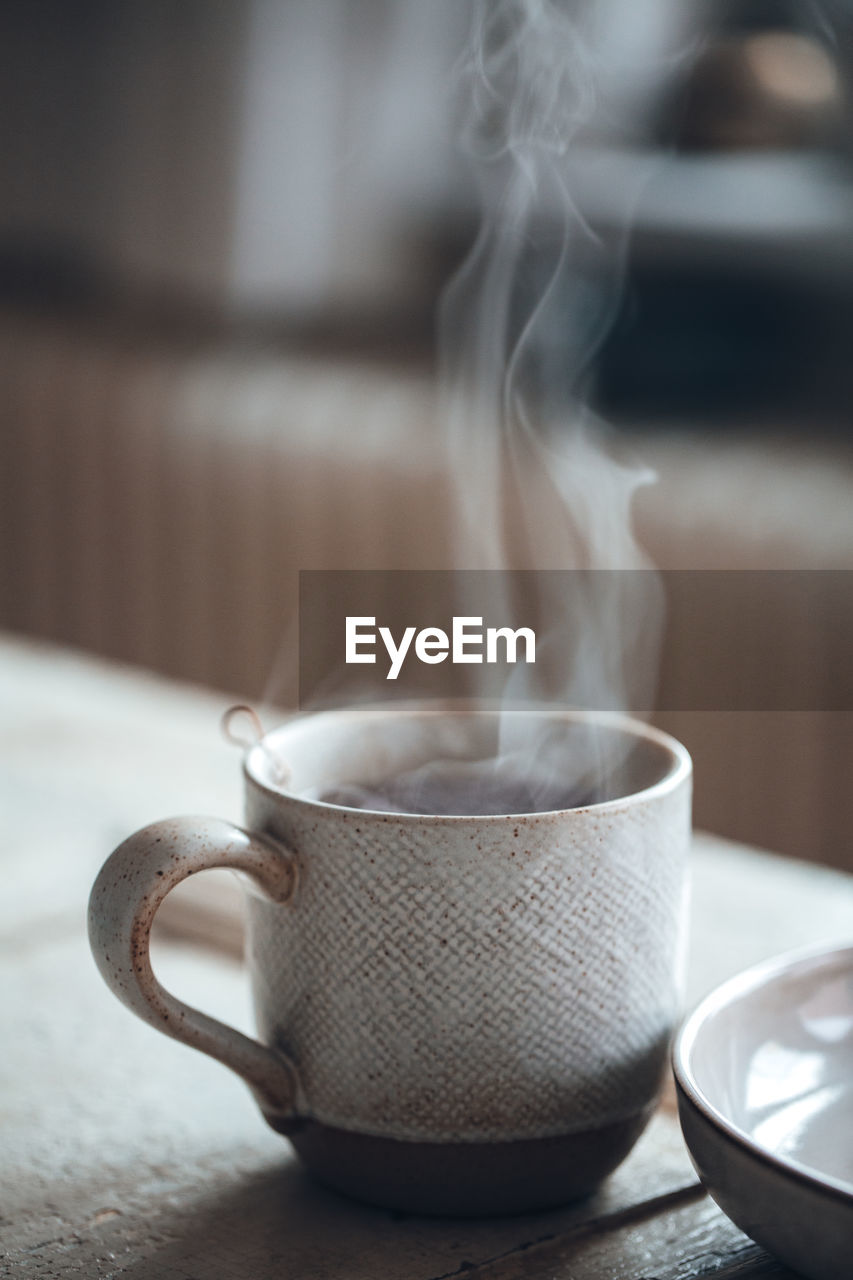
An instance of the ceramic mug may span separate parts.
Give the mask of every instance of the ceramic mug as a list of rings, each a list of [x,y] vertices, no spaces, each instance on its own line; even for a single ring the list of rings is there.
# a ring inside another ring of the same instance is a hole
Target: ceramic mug
[[[556,709],[510,712],[426,703],[327,711],[291,720],[248,751],[245,761],[246,828],[215,819],[179,818],[148,826],[121,844],[104,865],[89,899],[90,941],[101,973],[118,998],[156,1028],[215,1057],[244,1077],[270,1125],[287,1136],[305,1164],[324,1182],[364,1200],[414,1211],[448,1213],[513,1212],[560,1203],[591,1191],[629,1151],[655,1106],[679,1004],[686,864],[689,843],[691,762],[683,746],[659,731],[621,716]],[[314,798],[330,786],[377,783],[399,770],[450,754],[477,759],[492,753],[506,716],[522,716],[513,727],[591,733],[617,750],[621,763],[605,797],[580,807],[513,815],[427,816],[350,808]],[[259,1037],[257,1042],[186,1006],[157,984],[149,959],[149,930],[160,901],[184,877],[213,866],[245,872],[248,957]],[[278,782],[278,761],[287,762],[287,781]]]

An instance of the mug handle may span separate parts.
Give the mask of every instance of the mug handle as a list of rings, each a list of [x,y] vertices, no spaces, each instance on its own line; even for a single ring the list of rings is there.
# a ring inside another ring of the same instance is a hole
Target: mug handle
[[[221,819],[185,817],[155,823],[130,836],[108,857],[91,891],[88,918],[90,945],[101,974],[110,989],[127,1007],[158,1030],[207,1054],[236,1072],[249,1086],[267,1120],[281,1133],[297,1127],[296,1107],[298,1080],[294,1066],[281,1051],[265,1046],[182,1002],[163,989],[153,974],[149,953],[150,931],[157,910],[169,891],[188,876],[209,868],[232,868],[249,874],[271,900],[282,905],[293,900],[299,868],[294,855],[271,837],[248,832]]]

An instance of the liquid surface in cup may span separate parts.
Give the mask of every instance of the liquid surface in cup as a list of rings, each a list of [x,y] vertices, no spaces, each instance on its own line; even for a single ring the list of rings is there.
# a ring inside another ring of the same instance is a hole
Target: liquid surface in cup
[[[559,777],[548,777],[534,770],[523,770],[513,762],[439,759],[371,785],[347,784],[321,789],[313,798],[335,805],[379,812],[458,816],[525,814],[589,806],[603,798],[602,788],[583,780],[574,785]]]

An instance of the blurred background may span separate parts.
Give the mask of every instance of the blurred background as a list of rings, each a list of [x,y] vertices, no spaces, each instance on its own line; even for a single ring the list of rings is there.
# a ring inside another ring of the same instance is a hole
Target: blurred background
[[[472,15],[463,0],[8,0],[0,6],[0,626],[286,707],[294,701],[293,619],[300,568],[436,568],[452,562],[442,529],[449,495],[433,452],[436,301],[478,231],[478,190],[456,143],[457,106],[450,88]],[[566,183],[601,252],[580,256],[557,304],[552,351],[569,407],[579,393],[660,476],[638,499],[639,540],[661,568],[853,570],[853,3],[845,0],[603,0],[593,8],[598,103],[566,155]],[[853,721],[827,699],[814,712],[684,711],[659,717],[695,754],[699,825],[784,852],[851,866]],[[842,612],[797,627],[777,618],[753,619],[748,650],[727,640],[711,593],[662,677],[663,695],[691,664],[712,682],[715,664],[778,665],[785,679],[852,652],[853,619]],[[543,204],[525,266],[531,289],[546,270],[560,220]],[[824,687],[843,674],[827,666]]]

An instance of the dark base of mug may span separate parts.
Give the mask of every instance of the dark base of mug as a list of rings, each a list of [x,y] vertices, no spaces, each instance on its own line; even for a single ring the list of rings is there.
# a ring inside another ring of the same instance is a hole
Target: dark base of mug
[[[590,1195],[627,1155],[648,1123],[653,1107],[631,1117],[586,1131],[540,1139],[482,1143],[434,1143],[401,1141],[338,1129],[308,1119],[286,1134],[304,1165],[324,1185],[360,1201],[390,1209],[424,1215],[449,1216],[487,1216],[522,1213],[556,1207]],[[273,1117],[268,1117],[273,1128],[278,1128]]]

